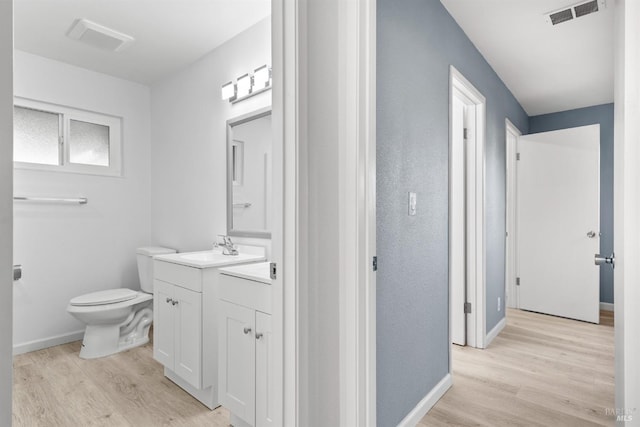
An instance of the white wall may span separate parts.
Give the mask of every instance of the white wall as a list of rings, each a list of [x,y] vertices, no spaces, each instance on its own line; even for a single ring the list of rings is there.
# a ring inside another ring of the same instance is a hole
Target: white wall
[[[11,279],[12,251],[12,206],[11,202],[13,166],[12,161],[12,131],[13,77],[13,64],[12,57],[13,47],[12,2],[2,0],[0,4],[0,426],[10,426],[12,417],[12,354],[11,350],[12,338],[12,288]]]
[[[181,251],[204,250],[210,248],[218,234],[226,234],[226,120],[271,105],[271,90],[234,105],[222,100],[220,90],[222,85],[265,64],[271,65],[270,18],[267,18],[214,50],[197,62],[151,87],[152,137],[152,220],[154,240],[159,244],[176,248]],[[258,239],[233,239],[267,246],[269,241]]]
[[[70,298],[89,292],[116,287],[139,288],[135,252],[136,247],[150,245],[150,93],[148,87],[22,52],[15,51],[15,95],[122,117],[123,121],[123,177],[108,177],[70,173],[14,170],[14,191],[16,195],[52,197],[88,197],[88,205],[45,205],[20,202],[14,204],[14,261],[24,266],[24,278],[14,286],[14,350],[20,352],[79,337],[74,332],[83,331],[83,326],[65,311]]]

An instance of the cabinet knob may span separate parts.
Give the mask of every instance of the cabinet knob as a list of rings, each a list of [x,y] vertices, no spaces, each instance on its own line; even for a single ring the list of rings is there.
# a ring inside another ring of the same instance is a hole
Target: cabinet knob
[[[260,333],[256,332],[255,337],[258,341],[261,337],[262,339],[263,333]]]
[[[173,306],[175,306],[179,304],[179,301],[175,300],[173,300],[172,303]]]
[[[248,334],[250,333],[252,329],[249,327],[245,327],[243,331],[244,331],[244,334]]]
[[[166,300],[167,303],[172,303],[173,301],[171,298],[167,297]]]

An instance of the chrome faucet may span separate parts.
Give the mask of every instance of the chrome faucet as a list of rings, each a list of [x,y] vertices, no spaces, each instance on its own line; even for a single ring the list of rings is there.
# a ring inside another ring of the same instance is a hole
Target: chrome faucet
[[[217,235],[223,239],[221,243],[217,241],[213,244],[214,248],[223,247],[223,255],[229,255],[234,256],[239,254],[238,250],[231,240],[230,236],[222,235]]]

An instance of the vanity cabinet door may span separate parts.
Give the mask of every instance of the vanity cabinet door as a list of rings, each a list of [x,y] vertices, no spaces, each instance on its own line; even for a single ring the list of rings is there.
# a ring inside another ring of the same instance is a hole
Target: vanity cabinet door
[[[220,300],[219,305],[219,340],[220,344],[218,377],[219,381],[219,402],[237,416],[253,427],[255,420],[255,311],[246,307]]]
[[[174,363],[174,307],[171,305],[174,297],[174,286],[162,281],[154,280],[154,316],[153,339],[153,353],[156,360],[165,366],[173,369]]]
[[[256,334],[255,350],[256,356],[256,379],[255,390],[256,400],[255,427],[274,427],[275,401],[273,391],[273,375],[274,369],[272,355],[272,330],[271,315],[257,311],[255,312],[256,326],[255,330]]]
[[[202,294],[180,287],[176,286],[174,290],[174,310],[175,322],[174,365],[173,370],[182,378],[193,386],[199,389],[201,388],[202,323]]]

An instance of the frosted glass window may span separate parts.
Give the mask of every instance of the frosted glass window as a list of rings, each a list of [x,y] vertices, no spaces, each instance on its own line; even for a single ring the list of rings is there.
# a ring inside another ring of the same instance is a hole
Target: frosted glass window
[[[101,166],[109,166],[109,146],[110,142],[109,127],[102,125],[74,120],[70,120],[69,151],[69,158],[71,163]]]
[[[14,109],[14,161],[52,165],[60,165],[59,126],[60,123],[59,114],[35,110],[16,106]]]

